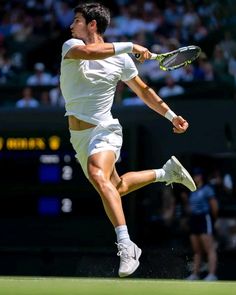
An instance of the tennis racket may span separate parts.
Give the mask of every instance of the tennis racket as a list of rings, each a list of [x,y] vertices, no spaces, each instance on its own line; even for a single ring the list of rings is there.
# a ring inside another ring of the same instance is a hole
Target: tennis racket
[[[161,70],[168,71],[174,70],[192,63],[192,62],[198,58],[201,52],[201,48],[197,46],[193,45],[189,45],[191,46],[182,47],[176,50],[161,54],[158,54],[152,53],[151,59],[153,60],[157,60],[159,62],[159,66]],[[135,54],[136,59],[139,59],[140,55],[141,54]]]

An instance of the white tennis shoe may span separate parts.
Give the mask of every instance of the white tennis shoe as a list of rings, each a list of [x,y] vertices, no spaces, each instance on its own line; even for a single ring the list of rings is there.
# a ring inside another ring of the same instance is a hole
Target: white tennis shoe
[[[131,275],[138,267],[140,263],[139,262],[139,258],[141,255],[142,251],[133,241],[131,245],[127,245],[122,243],[117,243],[118,251],[117,255],[120,256],[119,276],[121,277],[125,277]]]
[[[174,183],[179,183],[183,185],[189,189],[190,191],[194,191],[196,190],[196,186],[192,178],[188,172],[177,159],[175,156],[172,156],[165,164],[163,167],[166,173],[165,179],[167,185]]]

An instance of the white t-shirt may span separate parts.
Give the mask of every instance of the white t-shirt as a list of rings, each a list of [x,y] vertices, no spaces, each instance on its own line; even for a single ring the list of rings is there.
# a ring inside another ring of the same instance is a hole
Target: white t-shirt
[[[118,80],[127,81],[137,76],[138,72],[134,62],[128,54],[123,54],[100,60],[64,59],[64,56],[73,46],[85,44],[82,40],[76,39],[71,39],[63,43],[62,53],[60,84],[63,96],[65,100],[66,116],[73,115],[82,120],[95,124],[112,119],[111,109]]]

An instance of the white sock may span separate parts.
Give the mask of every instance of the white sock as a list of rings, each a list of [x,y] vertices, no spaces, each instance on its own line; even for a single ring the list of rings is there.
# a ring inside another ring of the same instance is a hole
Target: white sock
[[[164,169],[162,168],[160,169],[154,169],[155,174],[156,176],[156,180],[153,182],[164,182],[166,179],[166,173]]]
[[[115,227],[115,231],[117,236],[117,241],[118,243],[122,243],[127,245],[128,243],[128,245],[132,243],[129,236],[127,227],[126,225],[123,225]]]

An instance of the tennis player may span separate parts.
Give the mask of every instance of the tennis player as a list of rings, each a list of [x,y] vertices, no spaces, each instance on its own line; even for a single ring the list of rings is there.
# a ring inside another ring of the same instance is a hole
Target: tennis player
[[[104,43],[103,35],[110,21],[110,13],[108,9],[99,3],[80,4],[74,9],[75,15],[74,20],[70,27],[73,38],[68,40],[63,44],[62,50],[61,73],[60,80],[62,93],[65,99],[66,115],[69,121],[70,139],[79,162],[86,176],[100,195],[105,211],[115,230],[117,236],[118,256],[120,256],[119,276],[124,277],[133,273],[139,265],[139,258],[142,250],[130,239],[122,206],[121,197],[131,192],[156,181],[165,182],[169,184],[174,182],[183,184],[193,192],[196,188],[194,182],[189,174],[173,155],[162,168],[136,172],[129,172],[121,176],[117,173],[115,164],[119,156],[122,143],[122,128],[118,120],[113,118],[111,112],[116,86],[119,80],[125,83],[152,109],[172,122],[174,133],[184,133],[188,127],[188,122],[180,116],[176,115],[161,99],[158,95],[141,80],[134,63],[128,53],[132,54],[139,53],[141,62],[151,58],[151,53],[147,48],[131,42],[124,42]]]

